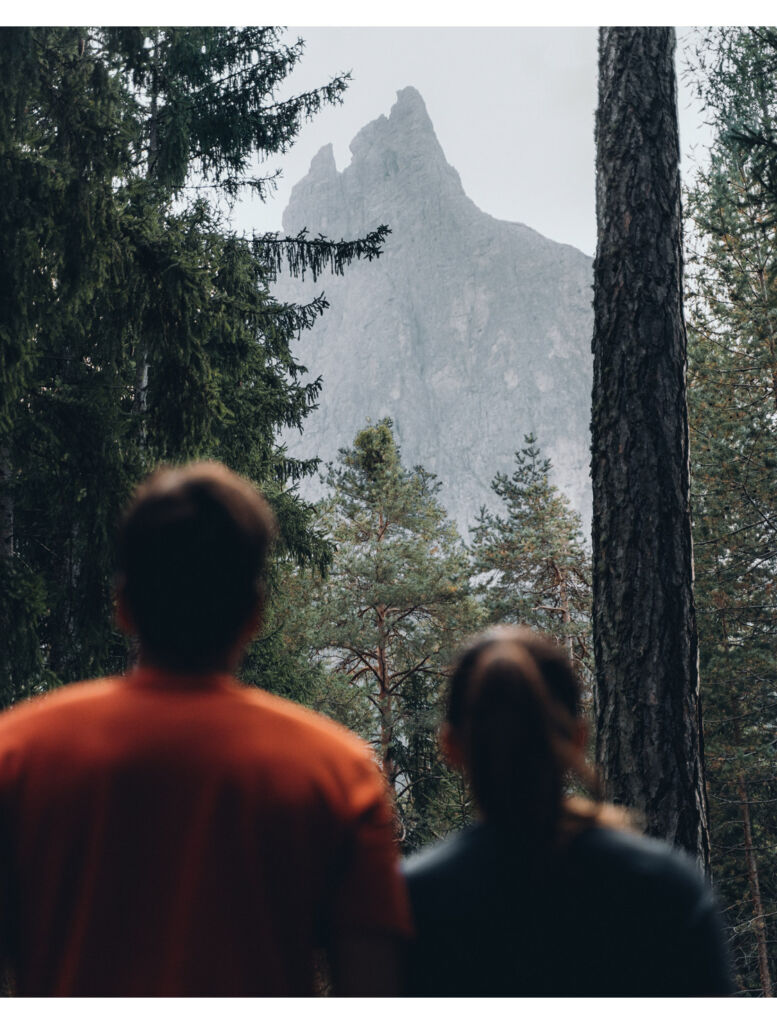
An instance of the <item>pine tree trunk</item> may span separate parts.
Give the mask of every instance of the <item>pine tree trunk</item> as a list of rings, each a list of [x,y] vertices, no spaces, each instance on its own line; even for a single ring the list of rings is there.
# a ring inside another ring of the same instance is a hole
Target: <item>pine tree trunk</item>
[[[150,95],[149,138],[146,179],[151,180],[156,176],[159,142],[158,115],[158,99],[159,91],[158,74],[160,34],[158,28],[153,35],[153,65]],[[150,363],[147,338],[141,337],[137,344],[135,392],[135,407],[142,416],[147,412]],[[141,426],[140,445],[142,449],[146,447],[146,428]]]
[[[597,130],[597,206],[598,240],[595,268],[594,376],[592,422],[594,644],[596,668],[597,755],[607,797],[635,808],[644,816],[647,830],[690,850],[708,871],[709,842],[701,728],[689,492],[688,426],[685,388],[686,342],[682,304],[681,216],[673,28],[629,28],[600,29]]]
[[[571,663],[574,664],[574,656],[573,641],[570,630],[571,618],[568,594],[566,573],[556,567],[555,569],[559,587],[559,594],[560,606],[562,613],[562,620],[564,632],[564,642],[567,648],[568,655]]]
[[[79,581],[81,574],[81,560],[79,556],[79,525],[76,507],[71,504],[67,513],[63,518],[63,530],[56,539],[51,564],[51,578],[56,581],[54,589],[59,599],[53,602],[49,613],[48,642],[48,668],[64,682],[70,682],[79,677],[79,641],[75,621],[75,612],[79,599]],[[60,368],[62,383],[68,388],[77,384],[74,369],[75,354],[70,343],[64,343]]]
[[[395,787],[397,775],[397,767],[392,753],[393,739],[393,705],[385,646],[385,609],[380,604],[377,609],[379,640],[377,652],[377,657],[379,681],[379,692],[378,699],[380,718],[380,739],[382,768],[391,790]]]
[[[749,795],[744,772],[740,767],[737,771],[737,793],[740,805],[744,837],[744,848],[750,894],[753,903],[754,915],[753,925],[755,934],[758,964],[763,997],[774,997],[768,959],[768,950],[764,909],[761,893],[758,866],[753,843],[752,826]],[[735,719],[734,726],[734,738],[736,749],[741,749],[741,737],[739,724]]]

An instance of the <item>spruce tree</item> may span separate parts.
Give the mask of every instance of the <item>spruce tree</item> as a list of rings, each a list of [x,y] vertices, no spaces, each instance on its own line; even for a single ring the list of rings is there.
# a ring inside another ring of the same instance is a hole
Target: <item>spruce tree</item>
[[[286,46],[275,28],[100,29],[2,29],[0,41],[6,59],[0,63],[0,161],[9,202],[3,206],[0,326],[3,403],[0,412],[0,521],[2,529],[0,623],[13,628],[2,651],[3,702],[49,684],[123,668],[126,644],[111,626],[112,529],[134,483],[157,463],[213,455],[252,477],[266,490],[280,520],[282,555],[324,566],[331,554],[293,484],[317,465],[290,459],[275,437],[281,427],[301,427],[320,390],[320,381],[306,382],[290,348],[296,334],[309,327],[328,305],[321,294],[304,307],[279,303],[270,294],[279,267],[315,278],[325,266],[341,273],[352,259],[377,257],[388,229],[379,226],[365,239],[334,241],[323,238],[236,237],[227,219],[229,201],[247,187],[264,194],[273,176],[252,173],[253,162],[287,150],[305,119],[341,97],[347,80],[337,77],[321,88],[278,102],[275,92],[302,55],[302,42]]]
[[[353,446],[340,451],[339,464],[330,468],[327,480],[331,495],[322,506],[322,520],[337,551],[326,579],[308,582],[292,633],[295,642],[328,670],[328,691],[316,706],[358,729],[370,740],[396,799],[402,843],[411,849],[461,823],[468,812],[460,782],[445,768],[437,748],[436,731],[440,720],[442,688],[453,651],[477,622],[477,609],[469,595],[467,558],[453,525],[436,499],[439,483],[420,466],[404,469],[388,418],[357,433]]]
[[[76,28],[0,29],[0,174],[4,198],[0,210],[0,590],[0,705],[51,680],[45,624],[50,618],[56,579],[61,578],[59,537],[49,534],[46,520],[59,512],[63,498],[59,480],[68,476],[69,465],[59,466],[59,452],[45,452],[46,443],[64,438],[72,428],[63,391],[81,371],[92,372],[84,360],[95,353],[79,351],[79,336],[96,319],[95,304],[115,281],[115,265],[121,249],[116,183],[130,159],[127,115],[120,84],[102,63],[86,58],[85,32]],[[50,421],[38,423],[41,447],[26,447],[24,424],[40,413],[41,404],[55,409]],[[36,459],[45,464],[45,484],[25,472]],[[29,532],[25,508],[34,508],[38,519]],[[46,561],[46,572],[39,571],[35,555]],[[100,436],[86,431],[91,445]]]
[[[515,453],[516,468],[511,475],[497,473],[490,486],[502,503],[500,513],[482,507],[472,531],[472,571],[482,577],[478,589],[488,621],[525,624],[542,631],[564,646],[584,679],[588,679],[591,670],[590,611],[590,556],[585,550],[580,518],[571,508],[567,499],[550,480],[551,460],[542,457],[534,435],[525,435],[525,447]]]

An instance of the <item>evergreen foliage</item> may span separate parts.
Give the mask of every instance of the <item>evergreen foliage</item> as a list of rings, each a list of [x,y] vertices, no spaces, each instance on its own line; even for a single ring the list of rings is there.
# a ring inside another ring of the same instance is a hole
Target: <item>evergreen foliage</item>
[[[337,551],[327,577],[297,583],[306,592],[290,631],[293,643],[326,669],[327,685],[312,704],[357,730],[374,744],[380,763],[395,794],[402,844],[410,850],[466,821],[468,803],[460,781],[442,764],[435,735],[441,716],[441,689],[453,651],[478,620],[477,608],[469,595],[467,558],[455,530],[435,497],[440,484],[420,466],[404,469],[390,419],[359,431],[351,448],[340,450],[339,463],[328,471],[329,499],[322,504],[322,520]]]
[[[755,194],[768,197],[768,205],[773,209],[777,204],[777,128],[773,95],[769,88],[777,70],[777,28],[766,26],[746,28],[728,27],[710,30],[697,46],[690,62],[694,83],[714,126],[717,144],[725,146],[730,155],[736,152],[748,165],[748,175]]]
[[[567,499],[550,480],[551,460],[542,457],[535,435],[529,434],[524,437],[525,446],[515,453],[515,469],[511,475],[498,472],[490,486],[501,502],[502,512],[493,512],[482,506],[472,532],[472,569],[481,578],[477,588],[488,622],[525,624],[542,631],[567,648],[583,679],[590,677],[591,584],[590,579],[590,555],[586,552],[579,516],[571,508]]]
[[[777,789],[773,770],[777,745],[777,605],[773,588],[777,563],[777,318],[777,196],[770,179],[768,146],[755,144],[777,115],[777,93],[772,72],[777,40],[772,30],[725,30],[708,37],[695,65],[698,87],[714,123],[715,135],[708,168],[700,170],[686,202],[694,246],[690,261],[689,312],[689,383],[697,604],[712,833],[712,871],[726,908],[739,986],[746,993],[772,995],[777,960]]]
[[[332,554],[293,484],[316,469],[316,460],[291,460],[275,438],[280,427],[300,427],[320,392],[320,381],[304,382],[289,345],[299,331],[309,328],[328,305],[322,294],[301,306],[278,303],[270,294],[279,267],[315,278],[326,266],[339,273],[354,259],[376,257],[389,229],[381,227],[359,240],[235,236],[225,220],[229,202],[245,187],[264,194],[273,178],[251,176],[256,161],[286,151],[304,122],[326,104],[339,101],[348,82],[340,75],[319,89],[278,102],[275,91],[303,54],[301,40],[287,47],[275,28],[64,29],[1,29],[0,35],[0,166],[5,198],[0,215],[0,570],[8,582],[0,597],[0,622],[10,624],[0,656],[2,703],[50,684],[124,668],[126,643],[111,626],[112,528],[135,482],[157,463],[212,455],[256,480],[268,495],[281,524],[280,556],[324,567]]]

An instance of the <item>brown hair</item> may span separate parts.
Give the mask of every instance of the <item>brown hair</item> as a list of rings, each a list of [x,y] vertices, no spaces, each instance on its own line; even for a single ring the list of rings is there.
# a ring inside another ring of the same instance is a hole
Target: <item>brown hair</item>
[[[583,828],[596,823],[625,827],[629,821],[621,809],[600,803],[598,776],[585,760],[577,734],[581,723],[581,691],[579,681],[564,650],[547,638],[520,626],[498,626],[478,636],[461,652],[455,664],[448,694],[447,720],[461,745],[475,799],[485,818],[511,833],[520,833],[539,854]],[[594,799],[567,796],[565,792],[570,776],[582,783]]]
[[[156,664],[176,670],[206,670],[217,667],[235,643],[264,597],[263,576],[268,550],[276,532],[275,519],[265,499],[251,483],[216,462],[201,462],[182,467],[160,469],[139,486],[121,524],[118,539],[119,584],[144,651]]]

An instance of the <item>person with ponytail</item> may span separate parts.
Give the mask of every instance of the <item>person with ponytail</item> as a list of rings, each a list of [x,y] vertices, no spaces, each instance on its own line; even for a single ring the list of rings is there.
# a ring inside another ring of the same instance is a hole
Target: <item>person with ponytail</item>
[[[453,669],[441,742],[448,762],[467,777],[478,812],[478,823],[409,858],[404,865],[416,931],[408,962],[409,995],[447,996],[706,996],[731,994],[732,984],[721,922],[712,892],[691,859],[663,842],[640,835],[626,810],[601,802],[596,774],[584,759],[587,736],[578,681],[564,650],[545,638],[522,627],[501,626],[482,634],[462,651]],[[590,797],[572,794],[583,787]]]

